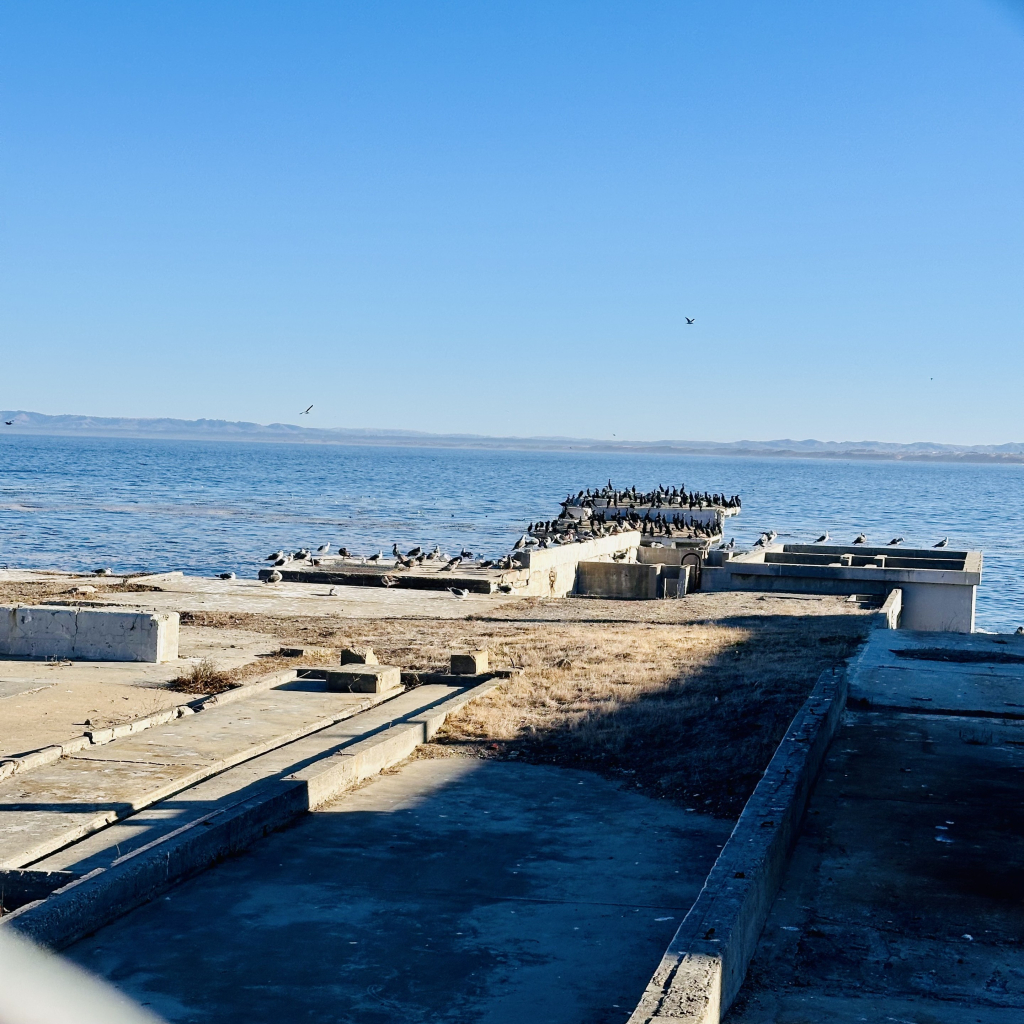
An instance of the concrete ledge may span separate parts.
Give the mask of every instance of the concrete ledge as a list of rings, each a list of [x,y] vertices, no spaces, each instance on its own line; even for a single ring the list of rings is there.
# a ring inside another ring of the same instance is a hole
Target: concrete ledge
[[[705,886],[677,932],[627,1024],[718,1024],[738,993],[784,873],[814,783],[828,747],[838,727],[846,701],[846,674],[823,674],[812,693],[794,719],[707,878]]]
[[[874,628],[878,628],[894,630],[899,628],[901,619],[903,593],[899,587],[891,591],[879,611],[872,616]]]
[[[100,661],[168,662],[178,657],[179,613],[151,613],[78,607],[24,606],[0,607],[0,654],[8,657],[61,658]]]
[[[225,857],[240,850],[304,813],[327,803],[365,779],[405,759],[420,744],[432,737],[451,713],[500,684],[495,679],[460,692],[386,729],[322,758],[292,774],[257,787],[252,796],[204,816],[114,861],[110,867],[97,869],[52,892],[47,898],[28,903],[0,920],[0,928],[13,928],[32,940],[60,950],[190,876],[196,875]]]

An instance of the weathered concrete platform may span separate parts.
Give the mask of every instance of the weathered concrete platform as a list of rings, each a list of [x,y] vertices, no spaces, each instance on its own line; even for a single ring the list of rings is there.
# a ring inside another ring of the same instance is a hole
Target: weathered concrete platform
[[[1011,636],[911,634],[878,631],[850,670],[851,710],[832,747],[810,805],[805,826],[766,925],[740,997],[727,1019],[734,1024],[789,1024],[825,1020],[843,1022],[896,1020],[922,1024],[1008,1024],[1024,1015],[1024,882],[1019,868],[1024,858],[1024,727],[1017,704],[1024,704],[1024,638]],[[925,655],[899,658],[898,651]]]
[[[340,1020],[518,1024],[532,1020],[561,1024],[624,1020],[660,951],[695,897],[729,825],[629,791],[592,773],[464,758],[414,761],[342,798],[68,949],[73,960],[104,976],[169,1021]]]
[[[390,695],[328,693],[322,682],[296,681],[249,698],[197,713],[102,745],[90,745],[67,757],[0,782],[0,869],[22,868],[91,833],[228,768],[357,714]]]

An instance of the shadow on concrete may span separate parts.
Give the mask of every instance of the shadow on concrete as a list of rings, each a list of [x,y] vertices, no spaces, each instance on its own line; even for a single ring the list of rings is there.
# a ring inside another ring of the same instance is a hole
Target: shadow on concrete
[[[623,1024],[729,833],[729,824],[627,791],[593,773],[459,757],[413,760],[201,875],[70,948],[72,959],[106,977],[171,1021],[204,1021],[443,1022]]]

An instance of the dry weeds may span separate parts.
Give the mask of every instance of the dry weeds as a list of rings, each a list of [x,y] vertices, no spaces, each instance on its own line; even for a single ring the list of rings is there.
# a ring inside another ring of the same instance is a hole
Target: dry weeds
[[[195,613],[186,618],[193,625],[247,629],[280,635],[288,645],[373,646],[382,661],[415,670],[443,670],[452,651],[489,647],[492,667],[516,666],[524,672],[454,717],[420,756],[467,754],[551,763],[600,771],[647,792],[728,817],[739,813],[790,721],[822,671],[841,665],[865,635],[868,621],[857,609],[838,600],[763,599],[755,595],[696,595],[681,602],[521,601],[505,605],[493,615],[462,620],[348,620],[333,618],[270,618],[258,615]],[[259,659],[258,672],[267,671],[271,659]]]

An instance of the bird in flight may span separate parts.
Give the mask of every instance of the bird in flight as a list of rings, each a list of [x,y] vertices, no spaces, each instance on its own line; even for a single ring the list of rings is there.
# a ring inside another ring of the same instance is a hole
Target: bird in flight
[[[693,325],[695,322],[695,318],[690,318],[686,317],[686,323],[689,325]]]
[[[5,425],[13,425],[13,420],[11,421],[5,421]]]
[[[304,410],[300,415],[308,415],[313,407],[312,403],[311,405]]]

